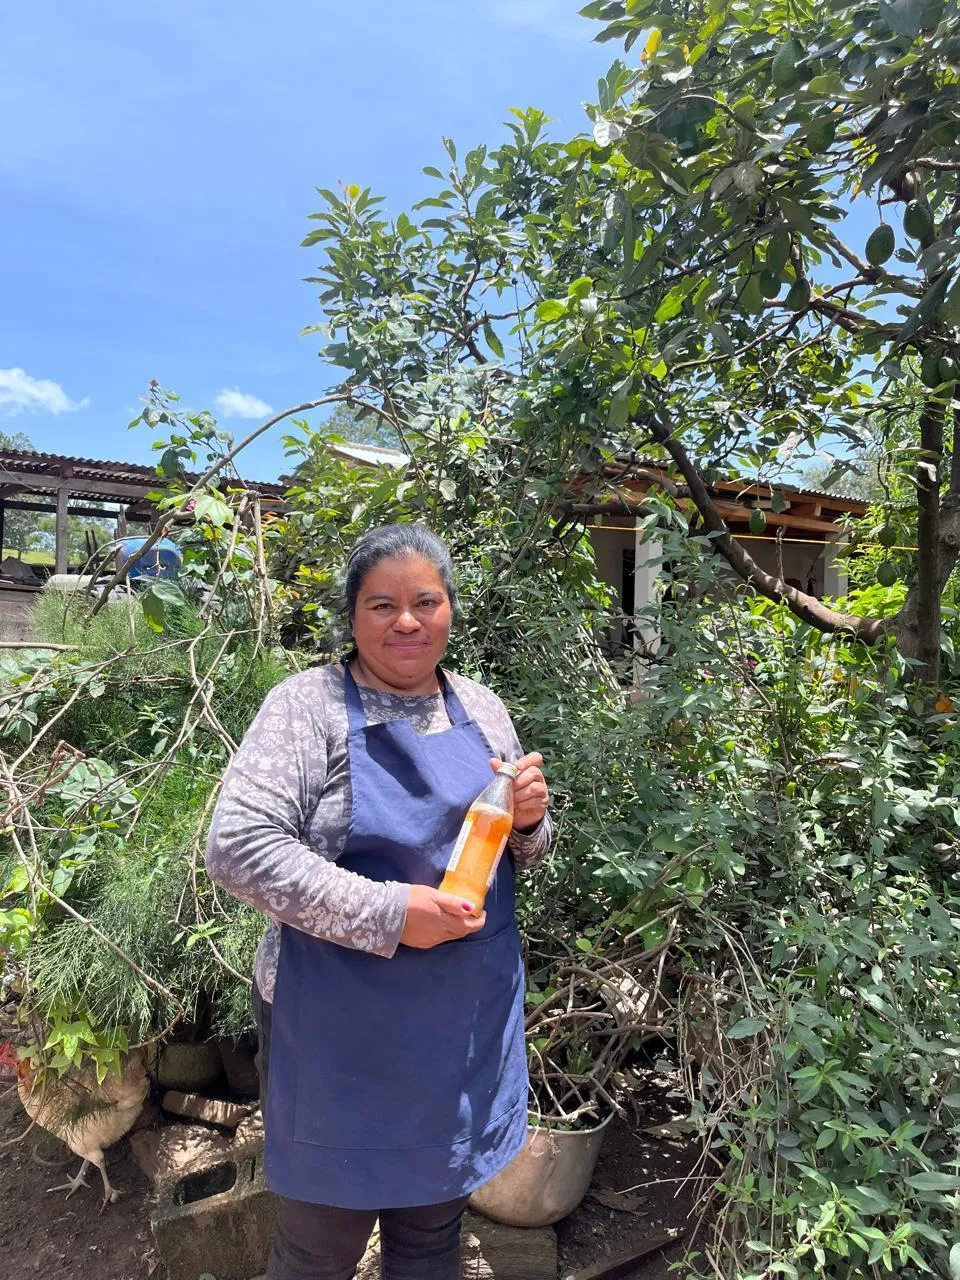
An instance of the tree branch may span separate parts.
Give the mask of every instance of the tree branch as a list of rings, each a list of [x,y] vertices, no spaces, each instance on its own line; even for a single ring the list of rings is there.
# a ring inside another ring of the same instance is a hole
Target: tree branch
[[[828,244],[855,269],[866,282],[874,284],[884,280],[893,283],[903,292],[918,298],[923,297],[924,286],[888,271],[883,267],[872,266],[847,246],[832,232],[828,230],[825,235]]]
[[[553,504],[554,509],[566,515],[576,518],[607,515],[642,518],[651,514],[651,509],[643,504],[637,504],[621,502],[598,502],[594,503],[580,502],[560,502]]]
[[[350,400],[350,391],[336,393],[289,408],[272,417],[250,433],[213,464],[208,469],[191,487],[189,493],[197,493],[244,449],[270,428],[294,414],[307,412],[327,404],[340,403]],[[178,514],[178,508],[171,508],[161,516],[142,546],[121,565],[103,588],[92,609],[91,616],[97,615],[106,603],[112,590],[126,579],[130,569],[157,544]]]
[[[715,552],[723,556],[738,576],[768,598],[786,604],[797,617],[823,633],[846,632],[869,644],[876,643],[886,631],[884,621],[840,613],[832,609],[820,600],[791,586],[760,568],[740,542],[735,539],[719,513],[696,466],[667,426],[660,422],[653,422],[652,428],[655,438],[667,451],[689,486],[691,496],[708,532],[717,535],[710,540]]]
[[[960,161],[952,161],[942,160],[931,157],[921,157],[910,161],[910,165],[916,167],[925,168],[930,170],[948,172],[960,172]]]

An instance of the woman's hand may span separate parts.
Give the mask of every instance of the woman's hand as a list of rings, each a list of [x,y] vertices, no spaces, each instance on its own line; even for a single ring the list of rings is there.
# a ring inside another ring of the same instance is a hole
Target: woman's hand
[[[474,917],[469,914],[473,909],[472,905],[459,897],[424,885],[412,884],[410,888],[406,919],[400,942],[414,948],[425,949],[478,932],[486,922],[485,911]]]
[[[521,833],[532,830],[542,821],[546,814],[549,802],[549,793],[542,769],[543,759],[542,754],[534,752],[524,756],[515,763],[517,773],[514,783],[514,829]],[[501,762],[494,758],[490,763],[495,773]]]

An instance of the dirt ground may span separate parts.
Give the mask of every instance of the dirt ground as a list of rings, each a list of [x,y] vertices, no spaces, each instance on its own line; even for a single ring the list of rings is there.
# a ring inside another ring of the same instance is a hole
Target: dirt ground
[[[64,1192],[49,1193],[47,1189],[75,1175],[81,1164],[67,1148],[35,1127],[22,1142],[15,1142],[29,1124],[14,1090],[0,1102],[0,1270],[5,1280],[35,1280],[39,1277],[64,1280],[162,1280],[164,1271],[152,1246],[148,1217],[149,1183],[133,1160],[127,1141],[107,1151],[106,1160],[111,1183],[127,1194],[98,1217],[102,1196],[102,1184],[97,1170],[88,1171],[89,1190],[81,1189],[67,1201]]]
[[[133,1160],[126,1140],[106,1153],[111,1181],[127,1194],[100,1216],[100,1178],[95,1170],[89,1175],[90,1188],[65,1201],[63,1192],[49,1193],[47,1189],[73,1175],[80,1164],[62,1146],[35,1128],[22,1143],[15,1141],[27,1125],[14,1090],[0,1101],[0,1255],[3,1280],[36,1280],[37,1276],[60,1280],[165,1280],[165,1270],[153,1248],[149,1227],[151,1187]],[[682,1113],[682,1098],[669,1076],[652,1080],[639,1099],[638,1117],[631,1121],[615,1120],[609,1128],[591,1192],[577,1211],[557,1226],[561,1279],[578,1268],[624,1252],[667,1227],[687,1227],[691,1198],[682,1180],[697,1159],[697,1145],[668,1127],[655,1136],[645,1132]],[[667,1280],[670,1265],[683,1255],[683,1241],[650,1257],[627,1274],[627,1280]]]
[[[650,1073],[635,1100],[635,1115],[630,1119],[615,1119],[610,1125],[588,1196],[574,1213],[557,1225],[560,1278],[605,1258],[618,1256],[671,1229],[678,1231],[677,1243],[650,1255],[623,1275],[623,1280],[673,1280],[677,1273],[669,1268],[681,1259],[692,1238],[694,1192],[686,1176],[697,1166],[702,1149],[698,1140],[687,1133],[680,1119],[686,1112],[685,1101],[676,1076]]]

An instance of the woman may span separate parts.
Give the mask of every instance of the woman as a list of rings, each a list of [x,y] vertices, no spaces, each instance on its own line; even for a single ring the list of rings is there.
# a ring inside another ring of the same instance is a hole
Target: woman
[[[527,1115],[527,1080],[523,1033],[523,970],[514,910],[515,867],[532,867],[549,848],[551,833],[541,755],[522,755],[510,717],[495,694],[473,681],[441,671],[455,603],[452,565],[446,547],[421,525],[395,525],[368,532],[347,562],[346,595],[355,649],[342,664],[318,667],[290,678],[269,694],[227,773],[210,832],[206,865],[213,879],[272,920],[256,959],[254,997],[261,1034],[261,1072],[266,1088],[266,1179],[278,1198],[278,1225],[268,1280],[351,1280],[379,1215],[384,1280],[458,1280],[460,1220],[469,1193],[506,1165],[524,1143]],[[468,806],[487,783],[500,758],[516,763],[514,831],[478,919],[467,903],[437,890]]]

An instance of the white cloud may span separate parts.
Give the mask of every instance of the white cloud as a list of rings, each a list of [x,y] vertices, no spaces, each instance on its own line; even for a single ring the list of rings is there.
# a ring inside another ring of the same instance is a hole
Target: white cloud
[[[214,402],[216,407],[224,417],[231,418],[261,419],[273,416],[274,410],[270,405],[256,396],[242,392],[235,388],[229,389],[224,388],[217,396]]]
[[[21,368],[0,369],[0,415],[14,416],[22,412],[43,412],[54,415],[79,410],[90,404],[88,397],[78,402],[71,399],[59,384],[51,380],[34,378]]]

